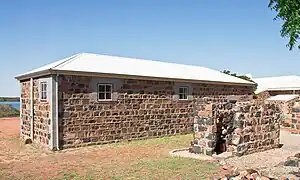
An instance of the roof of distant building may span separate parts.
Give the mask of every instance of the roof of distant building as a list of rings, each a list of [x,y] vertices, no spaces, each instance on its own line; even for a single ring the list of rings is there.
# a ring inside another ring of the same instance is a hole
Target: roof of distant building
[[[293,94],[282,94],[274,96],[273,96],[265,100],[270,101],[290,101],[295,99],[299,97],[299,95]]]
[[[258,93],[269,90],[269,91],[280,90],[300,90],[300,77],[295,75],[291,75],[289,76],[281,76],[273,77],[257,78],[253,79],[258,85],[256,92],[257,93]]]

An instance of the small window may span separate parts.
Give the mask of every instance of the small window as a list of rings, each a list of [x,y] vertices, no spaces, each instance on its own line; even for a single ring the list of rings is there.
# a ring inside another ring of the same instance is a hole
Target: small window
[[[187,100],[188,98],[188,87],[180,87],[179,90],[179,100]]]
[[[98,100],[101,101],[107,101],[112,100],[112,84],[98,84]]]
[[[46,82],[42,82],[41,85],[41,100],[47,100],[47,83]]]

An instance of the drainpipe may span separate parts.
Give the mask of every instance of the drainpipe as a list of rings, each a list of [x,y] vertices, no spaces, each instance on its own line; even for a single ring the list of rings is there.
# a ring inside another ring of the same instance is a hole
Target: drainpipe
[[[55,116],[56,122],[55,120],[56,124],[56,141],[57,145],[56,143],[57,150],[60,150],[59,145],[59,126],[58,119],[59,121],[58,116],[59,111],[57,110],[59,110],[58,106],[58,102],[59,96],[58,98],[59,93],[58,92],[58,88],[59,74],[56,74],[56,84],[55,82],[56,89],[55,87],[56,91],[56,96],[55,94],[56,98],[55,97],[56,101],[56,107],[55,105],[56,109],[56,115],[55,113],[56,117]]]
[[[30,130],[30,137],[33,142],[33,140],[34,134],[33,136],[34,130],[33,130],[34,128],[34,124],[33,126],[34,120],[34,106],[33,102],[34,104],[33,97],[33,78],[31,78],[30,81],[30,115],[31,121],[30,125],[31,123]]]
[[[22,94],[23,88],[22,90],[23,86],[21,82],[20,83],[20,87],[21,91],[19,99],[20,104],[19,105],[19,111],[20,115],[19,113],[20,123],[20,137],[22,137],[22,127],[23,123],[22,116]]]

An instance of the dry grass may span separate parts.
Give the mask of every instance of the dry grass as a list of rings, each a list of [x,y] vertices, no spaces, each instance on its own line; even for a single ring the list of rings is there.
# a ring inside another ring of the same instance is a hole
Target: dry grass
[[[93,146],[74,149],[70,149],[57,152],[53,152],[36,148],[30,145],[24,145],[19,142],[19,132],[18,119],[0,120],[0,179],[10,179],[15,180],[24,179],[51,179],[55,180],[82,179],[204,179],[211,175],[217,171],[216,165],[208,162],[185,158],[174,158],[169,156],[168,152],[173,149],[178,148],[187,147],[192,137],[191,135],[186,135],[138,141],[127,143],[122,143],[99,146]]]

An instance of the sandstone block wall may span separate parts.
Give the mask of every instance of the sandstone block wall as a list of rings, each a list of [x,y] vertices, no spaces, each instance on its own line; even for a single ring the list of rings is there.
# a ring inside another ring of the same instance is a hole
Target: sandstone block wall
[[[295,112],[297,111],[293,112],[292,119],[292,123],[291,128],[294,129],[299,130],[300,132],[300,112]]]
[[[295,107],[295,105],[292,109],[292,116],[291,129],[291,133],[296,134],[300,134],[300,107],[298,106]],[[299,100],[296,102],[299,103]]]
[[[298,100],[296,99],[289,101],[271,101],[271,103],[275,103],[276,104],[280,107],[282,112],[281,116],[280,125],[284,126],[285,127],[291,127],[292,125],[292,114],[293,114],[292,110],[293,104]]]
[[[20,121],[21,138],[23,138],[30,137],[30,133],[31,133],[30,129],[31,125],[31,119],[30,115],[31,113],[30,102],[31,104],[30,97],[30,80],[25,81],[20,82],[21,84],[21,90],[20,103],[21,101],[20,116],[21,120]]]
[[[247,95],[252,93],[252,87],[197,84],[188,84],[164,81],[137,80],[131,79],[111,79],[91,77],[75,76],[59,76],[59,121],[60,143],[63,148],[74,147],[86,145],[110,143],[125,140],[130,140],[141,139],[191,133],[192,131],[194,115],[194,99],[201,97],[208,97],[217,101],[223,100],[229,95]],[[113,83],[113,100],[106,102],[99,102],[97,99],[97,83]],[[177,88],[180,84],[189,87],[189,99],[181,101],[176,96],[178,92]]]
[[[280,108],[276,103],[270,104],[260,104],[253,102],[239,102],[235,104],[231,103],[213,103],[201,100],[196,100],[194,123],[194,132],[193,151],[197,153],[203,153],[211,156],[214,153],[219,153],[229,151],[238,156],[266,150],[277,147],[279,146],[280,124],[280,116],[281,112]]]
[[[265,100],[271,97],[270,93],[268,91],[264,91],[256,95],[257,98],[256,101],[263,103]]]
[[[50,130],[50,125],[51,121],[50,116],[50,104],[49,100],[50,98],[49,96],[47,100],[41,100],[40,97],[40,80],[36,78],[33,82],[34,105],[34,133],[33,140],[37,142],[42,145],[48,146],[49,145],[50,137],[51,139],[49,128]],[[50,84],[47,84],[49,91]]]
[[[40,100],[40,79],[33,79],[33,115],[31,118],[31,84],[30,80],[22,81],[21,84],[21,107],[20,111],[21,115],[21,119],[20,123],[21,129],[21,138],[25,139],[31,137],[31,120],[33,117],[33,141],[39,144],[44,146],[48,146],[50,138],[50,133],[49,129],[51,120],[50,117],[50,105],[49,100],[43,101]]]

